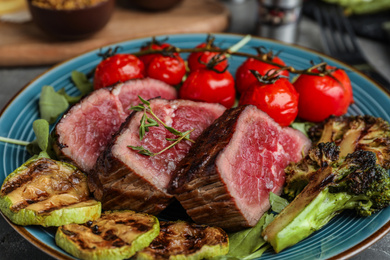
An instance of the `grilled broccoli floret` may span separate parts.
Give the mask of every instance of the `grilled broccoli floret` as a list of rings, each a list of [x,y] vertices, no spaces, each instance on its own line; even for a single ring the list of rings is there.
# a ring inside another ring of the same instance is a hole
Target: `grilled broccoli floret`
[[[328,166],[338,162],[340,150],[338,146],[334,143],[328,142],[330,143],[320,143],[309,150],[307,155],[300,161],[296,163],[291,163],[285,168],[286,178],[286,184],[284,188],[284,193],[287,199],[291,200],[295,198],[304,188],[308,184],[311,174],[312,174],[322,167]]]
[[[377,118],[369,115],[360,116],[351,116],[331,117],[319,124],[310,128],[308,133],[314,144],[324,142],[335,142],[340,148],[340,159],[355,151],[360,150],[371,151],[375,153],[377,158],[377,163],[386,169],[390,169],[390,127],[389,123],[381,118]]]
[[[310,181],[300,194],[271,222],[262,233],[264,239],[270,243],[277,253],[284,249],[297,243],[325,225],[335,216],[344,210],[349,209],[354,209],[361,216],[368,216],[390,204],[390,178],[386,170],[376,163],[376,157],[373,152],[360,150],[348,155],[338,163],[333,165],[320,168],[316,173],[311,175]]]
[[[386,169],[390,169],[390,127],[389,123],[382,119],[367,115],[363,116],[351,116],[331,117],[321,123],[309,128],[308,133],[313,142],[314,148],[310,150],[308,154],[304,159],[297,163],[292,163],[285,169],[286,175],[286,185],[284,192],[288,199],[291,200],[307,185],[310,175],[324,165],[324,163],[330,164],[336,160],[345,158],[349,154],[359,150],[371,151],[375,153],[377,159],[377,163]],[[340,157],[336,159],[336,150],[334,145],[339,147],[338,155]],[[321,143],[328,143],[330,142],[335,143],[322,146]]]

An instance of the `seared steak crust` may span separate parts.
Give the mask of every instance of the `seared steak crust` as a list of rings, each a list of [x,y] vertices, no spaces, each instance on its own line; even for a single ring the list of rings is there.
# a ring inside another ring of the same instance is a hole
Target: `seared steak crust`
[[[104,152],[100,154],[94,169],[90,172],[88,181],[90,189],[96,198],[102,202],[103,209],[129,209],[153,214],[157,214],[169,204],[173,196],[166,192],[173,171],[178,163],[187,153],[191,145],[190,141],[183,141],[163,153],[151,157],[142,155],[127,146],[142,146],[153,152],[158,152],[172,143],[165,139],[176,137],[162,126],[151,127],[142,140],[139,139],[139,130],[140,122],[143,112],[134,112],[127,119],[120,129],[113,137]],[[193,128],[190,138],[194,140],[217,118],[222,114],[225,108],[218,104],[213,104],[183,100],[175,100],[171,101],[160,99],[154,99],[149,102],[155,114],[177,130],[183,132]]]
[[[225,183],[221,180],[220,175],[216,166],[216,161],[219,154],[227,145],[234,134],[237,123],[237,119],[246,106],[241,106],[236,108],[228,110],[209,127],[206,129],[191,148],[188,154],[177,166],[177,171],[174,172],[168,192],[175,195],[194,221],[198,223],[207,223],[210,225],[217,225],[223,228],[235,225],[240,226],[248,226],[247,221],[238,210],[231,210],[237,207],[234,200],[229,193]]]
[[[131,112],[130,107],[140,103],[138,96],[148,99],[154,98],[159,96],[168,99],[174,99],[178,96],[175,88],[160,81],[149,78],[143,79],[136,79],[121,83],[114,86],[97,90],[93,92],[84,98],[78,103],[71,107],[67,113],[63,116],[56,126],[55,131],[55,138],[54,149],[57,155],[61,160],[66,161],[75,165],[85,172],[89,172],[94,166],[99,155],[105,148],[112,136],[120,127],[120,126]]]
[[[237,230],[255,225],[260,217],[269,207],[269,192],[280,194],[284,181],[284,168],[291,161],[299,160],[302,153],[309,148],[310,142],[303,134],[290,128],[282,128],[263,112],[252,106],[242,106],[228,110],[203,132],[184,159],[180,161],[174,172],[168,189],[168,193],[175,195],[188,214],[196,223],[218,226],[230,231]]]
[[[134,115],[133,113],[122,126],[120,130],[116,133],[104,152],[99,156],[97,162],[93,171],[91,171],[88,177],[88,184],[91,192],[97,200],[102,201],[102,208],[111,210],[128,209],[140,212],[140,211],[151,214],[157,214],[163,210],[170,202],[173,197],[155,187],[123,162],[114,156],[112,152],[112,147],[117,139],[120,135],[122,130],[127,127]]]

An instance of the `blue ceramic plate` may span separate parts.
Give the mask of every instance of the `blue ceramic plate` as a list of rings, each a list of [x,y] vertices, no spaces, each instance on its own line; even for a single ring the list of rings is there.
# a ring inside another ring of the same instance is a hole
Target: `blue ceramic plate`
[[[345,213],[336,217],[322,229],[296,245],[278,254],[273,253],[272,250],[265,252],[261,259],[326,259],[334,257],[349,257],[361,251],[385,235],[390,230],[390,207],[368,218],[360,218],[351,213]],[[38,118],[38,100],[41,87],[45,85],[51,85],[57,90],[64,87],[69,94],[77,95],[78,90],[73,86],[70,80],[71,71],[76,70],[86,73],[90,71],[99,63],[100,59],[97,55],[98,49],[70,60],[53,68],[35,80],[21,91],[3,111],[0,118],[0,135],[6,137],[29,141],[35,138],[32,129],[32,122]],[[256,54],[253,47],[263,46],[276,52],[281,51],[280,57],[288,64],[298,69],[309,68],[311,60],[317,63],[324,61],[346,70],[352,82],[355,103],[349,108],[348,115],[368,114],[381,117],[390,122],[390,95],[369,79],[350,67],[336,60],[313,51],[296,46],[282,44],[274,41],[257,38],[253,38],[250,42],[239,51]],[[72,259],[69,255],[55,245],[53,229],[47,229],[39,227],[24,227],[14,226],[14,228],[37,247],[58,259]],[[5,177],[30,157],[24,147],[1,143],[0,148],[0,157],[2,161],[0,171],[0,181],[3,182]],[[170,35],[168,42],[182,48],[194,47],[206,39],[206,34]],[[216,34],[216,44],[226,49],[240,40],[243,36],[226,34]],[[136,52],[149,38],[144,38],[116,44],[122,47],[121,52]],[[230,60],[230,71],[234,73],[238,66],[243,62],[244,58],[233,56]],[[101,49],[104,51],[113,45]],[[167,37],[161,35],[161,39]]]

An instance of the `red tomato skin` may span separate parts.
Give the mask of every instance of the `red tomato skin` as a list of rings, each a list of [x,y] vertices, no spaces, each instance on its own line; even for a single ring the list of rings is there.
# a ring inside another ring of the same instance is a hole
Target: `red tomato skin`
[[[190,54],[187,60],[190,71],[194,71],[198,69],[202,69],[207,67],[205,65],[199,62],[199,60],[204,63],[206,64],[216,55],[220,53],[216,52],[205,51],[203,52],[194,52]],[[225,59],[217,64],[214,68],[219,71],[223,71],[228,65],[228,63],[227,59]],[[195,47],[198,48],[205,48],[207,44],[206,43],[202,43]],[[225,58],[224,54],[223,56],[222,54],[221,59]]]
[[[148,77],[160,80],[166,83],[171,85],[175,85],[180,84],[186,72],[185,63],[183,59],[179,56],[172,57],[168,56],[160,56],[156,56],[150,63],[147,69],[147,73]]]
[[[179,95],[181,99],[187,99],[196,101],[200,101],[212,103],[219,103],[223,105],[227,108],[233,107],[235,100],[236,93],[234,86],[234,79],[232,75],[227,71],[223,73],[219,73],[212,70],[206,69],[200,69],[190,73],[185,81],[179,91]]]
[[[107,58],[100,62],[96,68],[94,76],[94,90],[99,89],[105,87],[111,86],[117,83],[126,81],[131,79],[144,78],[145,74],[144,64],[136,56],[129,54],[116,54],[112,56]]]
[[[261,110],[266,113],[278,123],[282,126],[289,126],[295,119],[298,113],[298,105],[299,95],[291,83],[286,78],[281,78],[272,84],[265,84],[258,82],[251,85],[242,95],[239,102],[239,105],[254,105]]]
[[[143,55],[139,56],[139,59],[144,63],[145,67],[146,70],[152,60],[156,57],[159,56],[161,56],[161,54],[145,54],[147,55]],[[140,49],[142,51],[149,50],[150,48],[154,50],[162,50],[171,46],[171,45],[167,43],[157,44],[154,43],[148,46],[145,46]]]
[[[350,104],[353,103],[353,94],[350,80],[344,70],[339,69],[331,73],[338,80],[336,80],[329,76],[319,77],[321,76],[303,74],[299,76],[293,84],[300,96],[298,109],[299,107],[298,117],[313,122],[320,122],[332,115],[340,116],[346,113]],[[313,70],[313,72],[318,72],[317,70]],[[332,67],[326,67],[329,69]]]
[[[254,70],[258,71],[261,75],[265,75],[269,70],[276,70],[280,68],[278,67],[258,60],[253,58],[249,58],[236,70],[236,86],[238,93],[242,93],[252,85],[258,81],[255,76],[249,70]],[[279,57],[275,56],[272,60],[272,62],[285,66],[285,64]],[[283,75],[287,77],[289,76],[289,72],[286,70],[281,71],[277,75]]]

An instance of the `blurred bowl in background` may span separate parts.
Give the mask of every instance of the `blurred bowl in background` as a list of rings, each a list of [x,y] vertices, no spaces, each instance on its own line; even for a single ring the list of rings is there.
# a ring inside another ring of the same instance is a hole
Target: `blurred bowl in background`
[[[28,6],[34,22],[38,27],[48,34],[58,39],[65,40],[76,40],[86,38],[101,30],[107,24],[111,17],[115,6],[115,0],[108,0],[100,2],[94,5],[76,9],[58,9],[41,7],[33,4],[32,0],[28,0]]]
[[[129,0],[131,3],[132,4],[137,7],[140,8],[152,11],[159,11],[166,10],[172,8],[182,2],[182,0]]]

